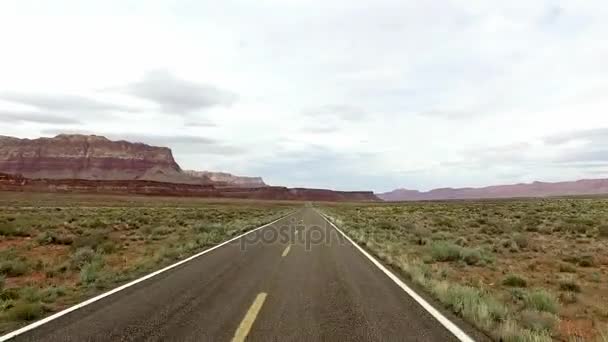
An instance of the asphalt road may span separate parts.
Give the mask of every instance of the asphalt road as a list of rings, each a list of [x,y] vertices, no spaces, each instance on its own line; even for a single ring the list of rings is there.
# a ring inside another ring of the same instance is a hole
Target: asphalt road
[[[312,208],[305,208],[271,226],[259,230],[178,267],[59,318],[16,337],[15,341],[311,341],[457,341],[454,336],[329,225]]]

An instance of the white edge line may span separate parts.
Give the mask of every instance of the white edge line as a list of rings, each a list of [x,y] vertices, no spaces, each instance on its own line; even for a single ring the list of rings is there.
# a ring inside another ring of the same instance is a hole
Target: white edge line
[[[274,221],[251,230],[238,236],[203,251],[176,263],[137,279],[107,292],[70,307],[43,319],[38,321],[0,337],[0,342],[4,342],[24,333],[32,330],[52,321],[100,300],[153,277],[181,265],[234,241],[254,232],[272,225],[281,220],[292,215],[297,211],[285,215]]]
[[[327,216],[317,211],[327,222],[347,239],[351,243],[365,256],[384,273],[400,287],[449,331],[462,342],[473,342],[475,341],[456,325],[452,322],[409,287],[398,277],[388,269],[375,258],[366,251],[355,242],[333,223],[329,220]]]

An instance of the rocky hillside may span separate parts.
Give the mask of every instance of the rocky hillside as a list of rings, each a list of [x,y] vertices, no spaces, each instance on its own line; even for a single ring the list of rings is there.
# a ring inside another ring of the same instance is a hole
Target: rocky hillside
[[[436,189],[426,192],[422,192],[415,190],[399,189],[385,193],[377,194],[378,197],[386,201],[405,201],[428,200],[467,199],[513,198],[516,197],[537,197],[560,196],[583,195],[608,194],[608,179],[591,179],[578,181],[550,183],[546,182],[536,182],[525,184],[501,185],[478,188],[446,188]]]
[[[93,180],[71,179],[32,179],[0,173],[0,191],[31,192],[60,193],[84,193],[130,195],[145,195],[193,197],[233,198],[276,200],[321,201],[380,201],[372,192],[349,192],[318,189],[308,189],[302,188],[292,189],[284,187],[270,186],[249,188],[217,186],[210,184],[183,184],[141,180]]]
[[[112,141],[102,136],[70,135],[59,135],[53,138],[21,139],[10,137],[0,136],[0,172],[11,174],[20,174],[27,178],[103,180],[146,180],[166,182],[194,184],[208,183],[211,181],[204,177],[192,177],[182,172],[179,166],[175,161],[169,148],[151,146],[140,143],[132,143],[125,141]]]
[[[209,179],[213,182],[217,184],[222,184],[227,186],[246,187],[254,188],[267,186],[261,177],[252,177],[236,176],[229,173],[222,172],[200,171],[186,170],[183,172],[192,177],[197,177],[205,179]]]
[[[126,194],[239,198],[318,201],[376,201],[380,200],[371,192],[344,192],[320,189],[293,189],[277,186],[267,186],[261,178],[235,176],[229,173],[202,171],[183,171],[174,159],[170,149],[125,141],[112,141],[102,136],[70,135],[60,135],[53,138],[23,139],[0,136],[0,191],[67,192]]]

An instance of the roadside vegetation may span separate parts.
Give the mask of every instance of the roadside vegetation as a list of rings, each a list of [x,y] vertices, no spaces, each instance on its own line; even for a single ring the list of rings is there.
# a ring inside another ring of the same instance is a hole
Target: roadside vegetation
[[[424,202],[389,204],[325,204],[321,209],[340,227],[355,240],[386,263],[398,270],[450,310],[473,324],[497,341],[607,341],[608,317],[608,199],[596,198],[592,199],[552,199],[485,201]]]
[[[293,210],[298,203],[277,202],[212,200],[87,196],[57,196],[3,193],[0,202],[0,335],[114,287],[215,245],[250,229],[272,221]]]

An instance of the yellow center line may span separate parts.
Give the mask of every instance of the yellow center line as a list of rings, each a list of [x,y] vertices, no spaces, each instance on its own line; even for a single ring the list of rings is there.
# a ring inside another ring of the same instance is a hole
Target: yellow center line
[[[284,251],[283,250],[282,257],[286,257],[288,254],[290,250],[291,246],[292,245],[288,245]]]
[[[256,298],[246,314],[234,335],[232,342],[243,342],[247,337],[267,297],[267,293],[259,293]]]

